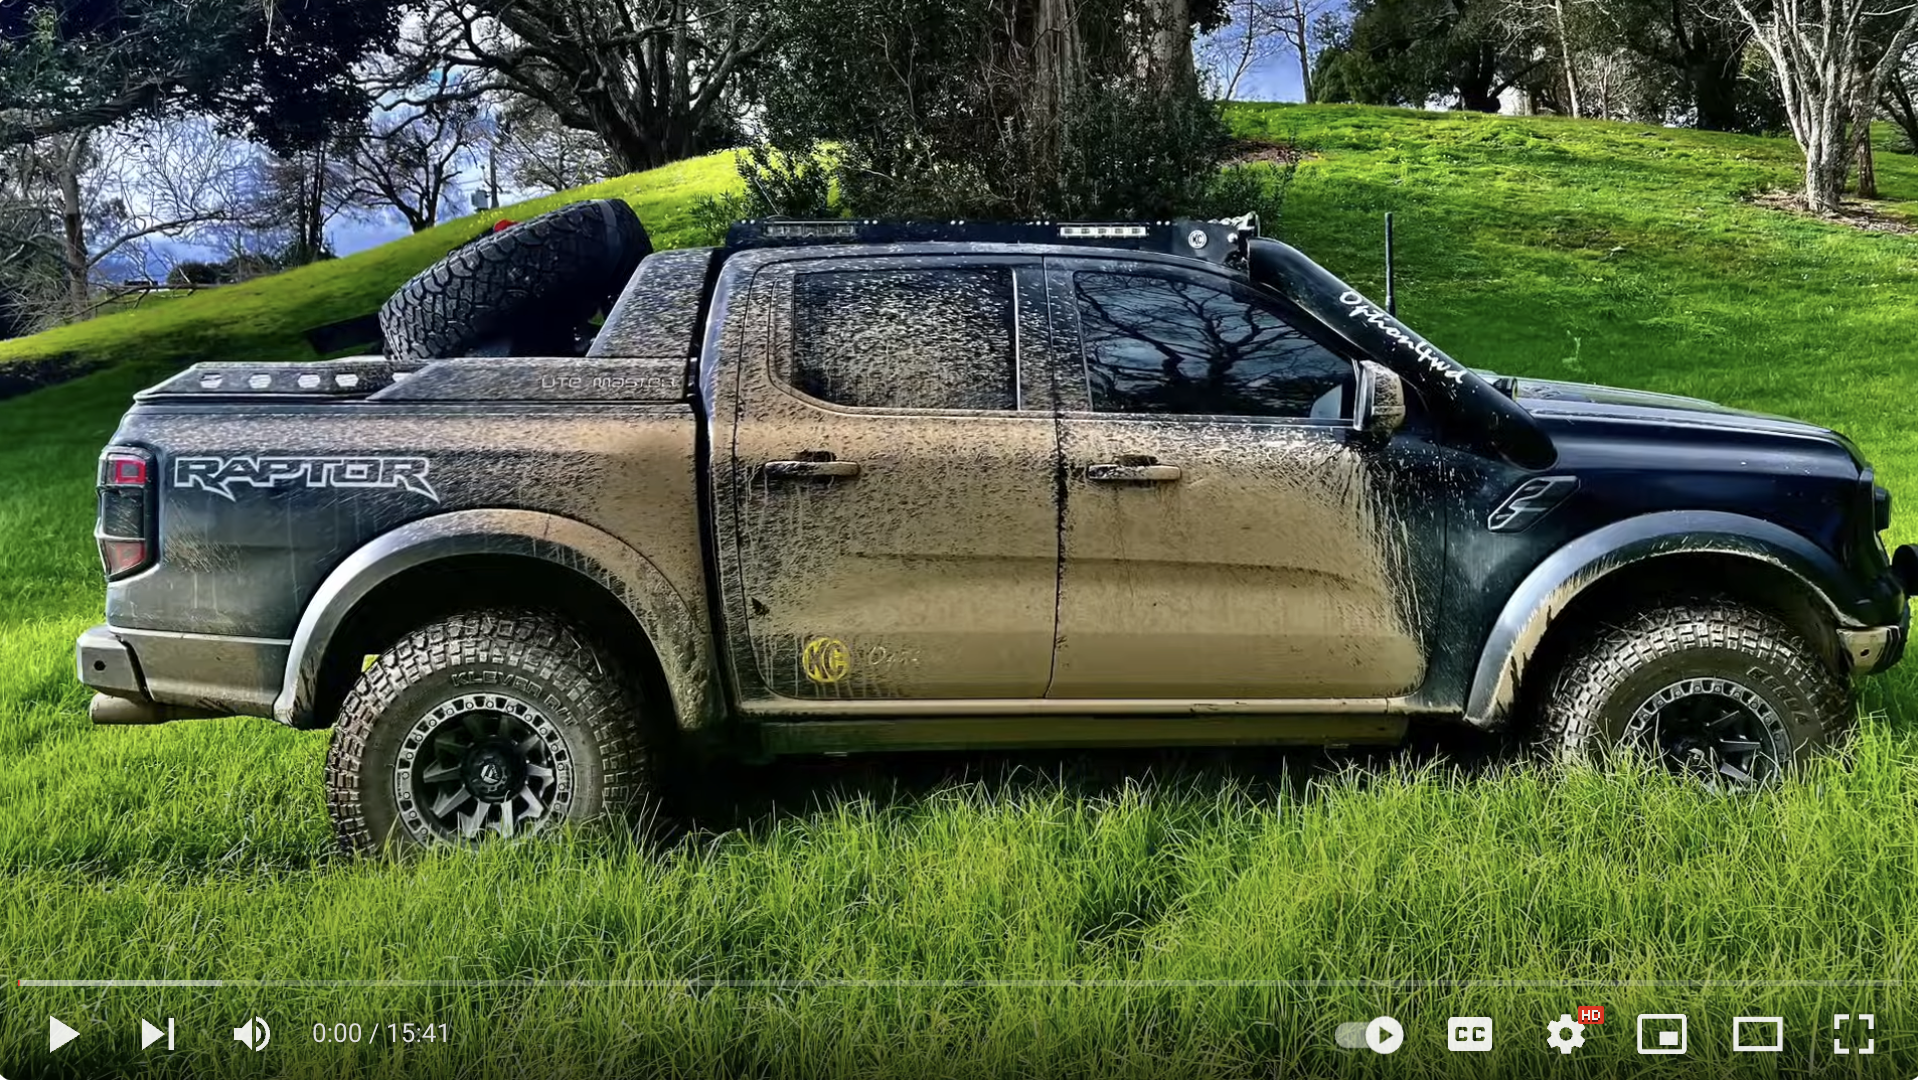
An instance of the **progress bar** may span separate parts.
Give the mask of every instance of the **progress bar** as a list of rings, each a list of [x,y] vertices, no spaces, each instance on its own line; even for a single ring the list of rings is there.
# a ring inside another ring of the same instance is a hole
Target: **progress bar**
[[[1646,988],[1747,989],[1794,988],[1897,989],[1908,984],[1902,980],[1763,980],[1443,979],[1306,979],[1302,980],[1190,979],[607,979],[437,980],[61,979],[19,979],[15,984],[22,988],[103,988],[384,989],[436,988],[501,989],[657,989],[695,991],[705,989],[1056,989],[1238,989],[1242,988],[1403,990],[1410,989],[1481,989]]]

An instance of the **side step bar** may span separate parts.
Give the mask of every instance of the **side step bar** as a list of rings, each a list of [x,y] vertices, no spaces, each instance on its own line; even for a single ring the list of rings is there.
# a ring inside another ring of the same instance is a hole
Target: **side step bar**
[[[773,755],[993,748],[1278,745],[1392,745],[1402,740],[1408,723],[1404,716],[1292,715],[1125,716],[986,716],[869,720],[764,721],[756,726],[762,750]]]

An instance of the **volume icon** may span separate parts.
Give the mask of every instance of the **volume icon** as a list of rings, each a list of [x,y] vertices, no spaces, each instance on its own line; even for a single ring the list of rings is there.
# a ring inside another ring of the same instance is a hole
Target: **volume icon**
[[[141,1049],[148,1049],[161,1039],[165,1039],[165,1049],[170,1051],[175,1049],[175,1020],[169,1016],[164,1029],[158,1027],[143,1018],[141,1020]]]
[[[264,1050],[270,1040],[271,1035],[267,1020],[257,1016],[251,1020],[233,1029],[233,1039],[256,1051]]]

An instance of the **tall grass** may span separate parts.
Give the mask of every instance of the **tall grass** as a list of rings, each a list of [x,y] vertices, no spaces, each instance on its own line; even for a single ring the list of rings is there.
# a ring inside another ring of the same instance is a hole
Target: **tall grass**
[[[99,616],[100,581],[89,541],[93,457],[149,366],[121,368],[0,405],[0,776],[0,951],[12,979],[236,980],[221,988],[11,987],[0,999],[0,1074],[336,1076],[351,1065],[425,1076],[1263,1077],[1710,1073],[1908,1075],[1918,1067],[1918,1020],[1901,985],[1917,977],[1918,752],[1913,667],[1867,683],[1858,735],[1845,752],[1757,795],[1716,797],[1653,773],[1505,766],[1452,737],[1397,756],[1203,754],[945,755],[722,768],[708,778],[698,828],[648,843],[602,835],[372,864],[333,855],[318,784],[326,737],[239,719],[127,730],[89,728],[71,668],[71,637]],[[1367,288],[1377,286],[1379,213],[1397,212],[1402,313],[1454,354],[1478,366],[1691,393],[1834,425],[1855,435],[1904,506],[1918,498],[1918,446],[1904,406],[1918,389],[1905,346],[1918,330],[1918,241],[1798,219],[1744,203],[1742,194],[1792,182],[1794,153],[1784,142],[1626,126],[1321,107],[1237,112],[1242,132],[1308,130],[1319,153],[1299,169],[1285,236]],[[451,1043],[314,1045],[313,1024],[446,1023]],[[1630,1021],[1637,1012],[1688,1012],[1692,1051],[1681,1060],[1637,1056]],[[1405,1023],[1407,1047],[1389,1058],[1335,1047],[1335,1026],[1383,1013]],[[1545,1022],[1590,1003],[1612,1013],[1572,1057],[1545,1048]],[[1787,1054],[1731,1055],[1731,1017],[1784,1016]],[[1829,1057],[1830,1016],[1875,1012],[1878,1055]],[[184,302],[122,319],[111,358],[138,356],[144,326],[165,343]],[[1450,1015],[1493,1016],[1491,1054],[1447,1053],[1442,1032]],[[1887,153],[1878,180],[1894,200],[1918,196],[1918,167]],[[178,1051],[139,1051],[139,1017],[178,1019]],[[229,1030],[257,1012],[273,1023],[274,1044],[253,1054]],[[297,303],[299,276],[258,283],[260,311]],[[49,1012],[82,1030],[79,1041],[49,1057],[43,1041]],[[1918,539],[1902,516],[1892,541]]]

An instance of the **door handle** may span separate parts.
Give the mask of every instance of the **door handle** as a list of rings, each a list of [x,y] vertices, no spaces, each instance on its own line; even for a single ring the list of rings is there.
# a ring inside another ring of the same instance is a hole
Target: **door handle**
[[[854,461],[834,460],[781,460],[765,462],[762,467],[764,475],[769,479],[789,479],[794,480],[815,479],[852,478],[860,474],[860,464]]]
[[[1181,470],[1178,466],[1159,464],[1094,463],[1086,466],[1087,481],[1113,483],[1165,483],[1178,481],[1181,477]]]

